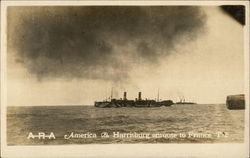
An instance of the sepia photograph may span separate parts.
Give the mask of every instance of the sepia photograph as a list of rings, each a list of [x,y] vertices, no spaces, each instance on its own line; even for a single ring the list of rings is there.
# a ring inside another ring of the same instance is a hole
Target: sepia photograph
[[[110,1],[89,3],[57,1],[50,3],[40,1],[26,3],[5,2],[1,7],[1,107],[1,145],[3,157],[15,149],[31,152],[30,147],[44,148],[44,147],[60,149],[64,147],[89,148],[108,147],[113,148],[117,153],[119,147],[132,148],[149,145],[155,148],[176,148],[184,146],[207,145],[212,146],[221,145],[222,154],[231,149],[230,145],[235,145],[232,156],[247,157],[249,144],[249,20],[249,2],[199,3],[185,3],[180,1],[175,3],[159,2],[114,2]],[[175,152],[174,157],[185,157]],[[162,153],[157,156],[171,157]],[[191,152],[186,157],[194,156]],[[90,155],[98,151],[92,150]],[[138,153],[145,151],[141,148]],[[127,155],[118,155],[122,157]]]

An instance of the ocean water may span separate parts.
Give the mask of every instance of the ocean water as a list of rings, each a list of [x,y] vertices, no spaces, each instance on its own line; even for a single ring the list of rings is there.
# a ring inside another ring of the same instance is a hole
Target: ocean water
[[[8,145],[55,145],[78,144],[100,144],[123,143],[241,143],[244,139],[244,110],[228,110],[225,105],[221,104],[216,105],[212,104],[203,105],[199,104],[187,105],[174,105],[170,107],[138,108],[98,108],[91,106],[44,106],[22,107],[7,107],[7,141]],[[47,136],[53,132],[56,139],[41,138],[27,139],[30,132],[34,135],[38,135],[39,132],[44,132]],[[75,134],[82,134],[82,137],[76,137],[65,140],[65,135],[69,136],[72,132]],[[91,133],[97,137],[87,137]],[[118,132],[124,136],[117,135]],[[103,137],[105,131],[107,135]],[[143,136],[138,134],[144,134]]]

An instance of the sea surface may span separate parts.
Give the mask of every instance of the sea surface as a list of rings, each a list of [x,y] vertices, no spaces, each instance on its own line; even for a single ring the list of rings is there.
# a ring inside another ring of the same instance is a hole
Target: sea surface
[[[88,144],[139,143],[242,143],[244,139],[244,114],[245,110],[228,110],[224,104],[199,104],[187,105],[173,105],[169,107],[139,108],[98,108],[91,106],[43,106],[21,107],[7,107],[7,141],[8,145],[55,145],[78,144]],[[29,134],[38,135],[39,132],[43,132],[48,136],[52,132],[56,139],[40,138],[36,137],[28,139]],[[72,132],[78,136],[67,139]],[[121,134],[125,134],[125,137],[118,137],[117,133]],[[96,135],[96,137],[91,136]]]

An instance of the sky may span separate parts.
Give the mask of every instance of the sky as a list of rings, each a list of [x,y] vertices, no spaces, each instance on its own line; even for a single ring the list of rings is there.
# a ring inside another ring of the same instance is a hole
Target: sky
[[[244,75],[243,26],[218,7],[175,7],[169,7],[39,7],[8,7],[7,58],[7,102],[9,106],[63,105],[93,105],[94,101],[110,98],[111,87],[113,87],[113,96],[120,99],[126,90],[128,99],[135,99],[140,91],[143,98],[156,99],[158,88],[161,100],[170,99],[177,101],[184,97],[186,101],[192,101],[203,104],[224,103],[227,95],[244,93]]]

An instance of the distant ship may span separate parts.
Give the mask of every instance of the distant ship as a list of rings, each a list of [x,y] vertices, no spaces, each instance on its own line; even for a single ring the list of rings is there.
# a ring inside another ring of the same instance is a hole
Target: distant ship
[[[110,101],[104,100],[106,101],[95,101],[94,106],[97,107],[102,108],[106,108],[117,107],[115,108],[122,107],[157,107],[166,106],[170,106],[174,104],[172,100],[167,100],[159,101],[159,98],[156,102],[156,100],[148,99],[142,99],[141,94],[141,92],[139,92],[138,96],[139,97],[134,100],[128,100],[126,96],[127,96],[127,93],[125,91],[124,94],[123,99],[116,99],[112,98],[112,91],[111,93],[111,97]]]
[[[186,99],[180,99],[180,101],[175,103],[176,104],[198,104],[194,102],[188,102],[184,100]]]

